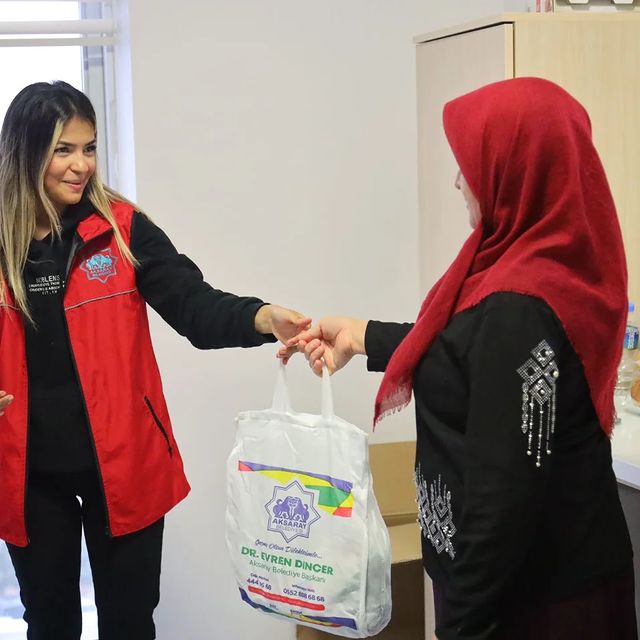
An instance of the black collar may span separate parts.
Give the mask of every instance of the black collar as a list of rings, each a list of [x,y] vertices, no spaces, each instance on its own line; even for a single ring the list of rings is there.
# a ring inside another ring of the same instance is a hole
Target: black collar
[[[74,233],[77,226],[80,222],[90,216],[96,209],[87,196],[83,195],[82,199],[76,204],[67,206],[61,217],[61,230],[63,235],[70,233]]]

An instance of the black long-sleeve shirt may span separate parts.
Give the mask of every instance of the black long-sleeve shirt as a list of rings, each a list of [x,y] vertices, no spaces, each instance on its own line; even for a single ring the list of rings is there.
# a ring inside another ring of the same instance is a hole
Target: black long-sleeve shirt
[[[495,293],[470,310],[457,314],[437,337],[416,370],[413,381],[417,421],[416,479],[425,568],[444,596],[444,615],[436,630],[439,640],[492,640],[500,638],[501,626],[509,612],[524,605],[561,600],[596,586],[606,578],[621,574],[630,568],[633,554],[612,468],[610,442],[600,427],[591,401],[582,366],[557,318],[543,300],[511,293]],[[369,369],[383,371],[392,353],[412,326],[370,321],[365,338]]]
[[[35,325],[25,322],[25,334],[29,392],[29,417],[28,450],[30,468],[45,471],[75,471],[96,466],[82,395],[76,374],[64,316],[63,299],[67,267],[73,240],[79,222],[90,215],[95,208],[84,198],[79,204],[68,208],[63,216],[61,239],[51,234],[44,239],[32,241],[24,274],[28,300]],[[254,297],[241,297],[215,289],[205,282],[199,268],[187,257],[179,253],[164,232],[142,213],[135,212],[132,221],[130,249],[139,263],[136,273],[136,284],[144,299],[173,328],[198,348],[205,349],[236,346],[249,347],[276,340],[273,336],[257,334],[254,327],[255,315],[263,302]],[[117,341],[117,335],[108,337]]]

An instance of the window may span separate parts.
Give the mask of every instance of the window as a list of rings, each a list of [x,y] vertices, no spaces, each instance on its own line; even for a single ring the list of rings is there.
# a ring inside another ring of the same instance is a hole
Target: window
[[[107,181],[110,173],[110,147],[107,135],[112,131],[106,106],[113,94],[113,81],[108,72],[111,67],[112,24],[110,2],[67,0],[0,0],[0,68],[3,72],[0,87],[0,121],[2,121],[10,102],[20,89],[33,82],[63,79],[88,94],[96,110],[99,134],[98,139],[101,174]],[[4,544],[0,544],[0,640],[25,640],[26,624],[22,619],[23,609],[13,568]],[[83,541],[81,588],[83,616],[83,640],[97,640],[97,624],[90,570],[85,546]]]
[[[113,35],[113,21],[111,17],[111,1],[85,0],[0,0],[0,68],[3,72],[0,87],[0,121],[3,119],[10,102],[20,89],[33,82],[59,79],[64,80],[87,93],[92,101],[98,120],[98,151],[102,176],[108,183],[111,172],[111,159],[114,155],[111,151],[107,136],[113,128],[107,106],[114,93],[112,54]]]

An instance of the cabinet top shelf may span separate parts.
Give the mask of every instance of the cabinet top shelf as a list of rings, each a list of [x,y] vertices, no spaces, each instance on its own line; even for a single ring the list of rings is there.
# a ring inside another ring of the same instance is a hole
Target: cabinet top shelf
[[[414,44],[420,44],[459,34],[504,24],[511,24],[527,22],[535,22],[546,23],[555,22],[559,23],[614,22],[626,22],[631,21],[640,23],[640,11],[620,11],[616,12],[594,11],[586,12],[582,11],[561,11],[559,12],[535,13],[536,12],[506,13],[481,19],[418,35],[413,38]]]

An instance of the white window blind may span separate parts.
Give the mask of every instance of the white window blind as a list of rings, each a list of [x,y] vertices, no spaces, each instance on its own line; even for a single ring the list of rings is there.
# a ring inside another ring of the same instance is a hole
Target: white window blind
[[[111,16],[111,0],[0,0],[0,47],[67,46],[79,46],[88,47],[113,45],[114,41],[114,22]],[[60,7],[64,7],[63,13],[71,19],[59,19],[61,12]]]
[[[20,89],[33,82],[62,79],[88,94],[96,111],[98,127],[98,147],[102,176],[115,187],[115,91],[113,49],[115,39],[114,0],[0,0],[0,65],[3,81],[0,87],[0,122],[2,120],[10,101]]]

